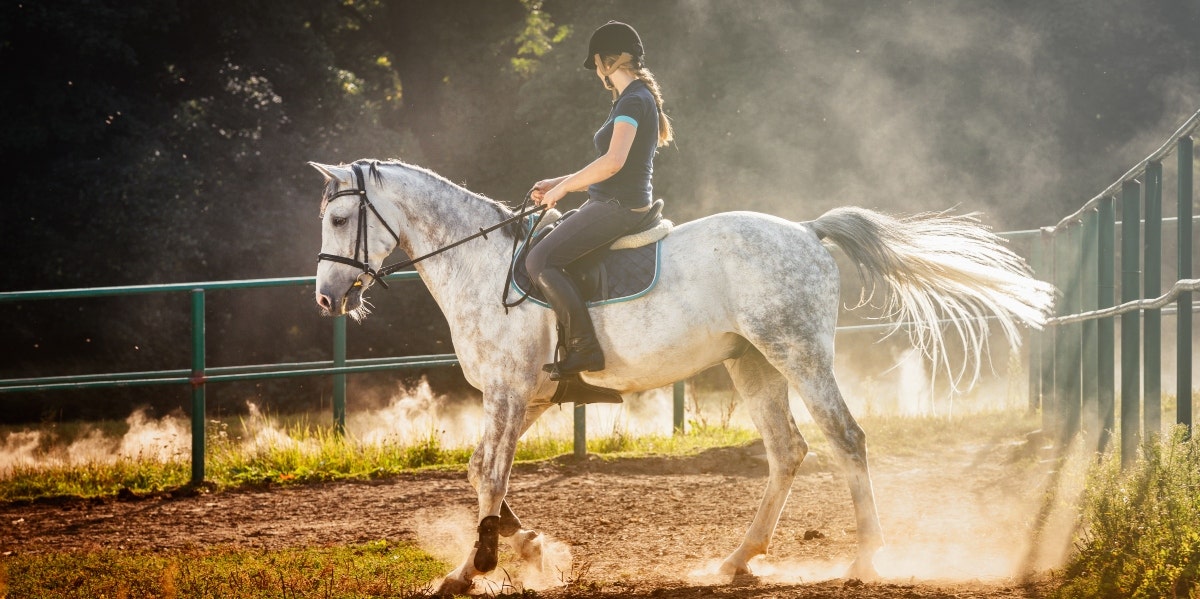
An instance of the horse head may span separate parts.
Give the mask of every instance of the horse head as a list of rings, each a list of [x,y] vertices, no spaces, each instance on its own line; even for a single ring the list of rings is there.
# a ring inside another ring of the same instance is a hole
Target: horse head
[[[374,167],[359,165],[332,166],[309,162],[324,176],[326,184],[320,211],[322,238],[316,276],[315,300],[324,315],[349,314],[357,320],[364,318],[370,310],[363,294],[376,280],[376,272],[399,243],[395,230],[384,218],[390,207],[373,204],[367,195],[369,183],[374,182],[373,195],[380,195],[380,177]],[[369,169],[370,174],[364,178],[363,169]]]

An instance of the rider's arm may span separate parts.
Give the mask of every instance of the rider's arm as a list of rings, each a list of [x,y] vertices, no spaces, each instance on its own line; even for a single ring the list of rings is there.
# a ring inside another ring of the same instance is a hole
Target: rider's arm
[[[613,132],[608,151],[585,167],[557,184],[567,192],[586,190],[591,185],[606,180],[616,174],[624,166],[636,135],[636,126],[624,121],[619,121],[614,124]]]
[[[585,190],[591,185],[608,179],[618,172],[625,164],[636,134],[636,126],[624,120],[620,120],[614,124],[612,137],[607,152],[579,171],[559,180],[555,186],[546,193],[551,199],[543,203],[548,203],[552,206],[568,192]],[[546,200],[544,195],[541,199]]]

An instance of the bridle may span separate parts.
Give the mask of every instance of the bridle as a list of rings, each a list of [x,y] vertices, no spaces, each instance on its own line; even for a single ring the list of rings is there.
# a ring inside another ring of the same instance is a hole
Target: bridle
[[[385,289],[389,289],[384,277],[476,238],[481,237],[487,238],[487,234],[533,214],[546,211],[546,206],[537,206],[528,210],[524,210],[530,199],[532,190],[526,194],[525,200],[519,213],[497,224],[487,228],[480,228],[479,232],[419,257],[375,269],[369,265],[367,212],[369,209],[399,245],[400,238],[375,207],[368,197],[361,165],[354,163],[351,167],[355,175],[357,187],[338,191],[329,197],[328,201],[345,196],[359,196],[358,224],[353,257],[346,257],[334,254],[318,253],[318,264],[323,260],[335,262],[361,269],[363,274],[380,283]],[[362,281],[356,281],[355,285],[360,285]]]
[[[382,267],[378,270],[371,269],[368,253],[369,249],[368,239],[367,210],[369,209],[399,245],[400,240],[397,234],[383,218],[368,197],[363,173],[360,165],[352,163],[351,167],[356,177],[357,187],[338,191],[331,195],[328,200],[331,201],[339,197],[355,195],[359,197],[358,210],[358,224],[353,257],[346,257],[334,254],[318,253],[318,262],[326,260],[351,266],[360,269],[374,280],[379,282],[384,288],[388,288],[382,277],[397,269],[388,270],[389,267]]]

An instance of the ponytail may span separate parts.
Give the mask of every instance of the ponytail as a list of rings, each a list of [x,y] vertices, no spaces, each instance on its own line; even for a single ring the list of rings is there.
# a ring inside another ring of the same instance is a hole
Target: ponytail
[[[674,139],[673,132],[670,121],[663,108],[663,100],[661,90],[656,80],[651,72],[646,67],[640,67],[634,73],[636,78],[642,81],[648,88],[655,100],[657,107],[659,118],[659,133],[657,146],[662,147],[667,145]]]

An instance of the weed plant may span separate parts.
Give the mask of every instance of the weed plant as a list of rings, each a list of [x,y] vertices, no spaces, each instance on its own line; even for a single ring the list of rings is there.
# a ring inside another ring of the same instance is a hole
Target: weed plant
[[[1065,598],[1101,597],[1144,598],[1177,597],[1200,598],[1200,437],[1185,438],[1185,429],[1180,425],[1170,437],[1144,442],[1139,458],[1129,467],[1122,470],[1118,452],[1110,452],[1090,475],[1084,497],[1083,524],[1075,552],[1064,571],[1066,581],[1056,595]]]

